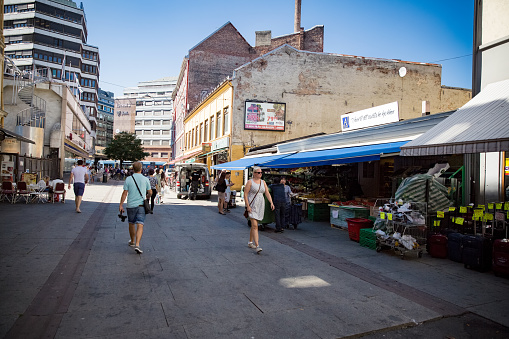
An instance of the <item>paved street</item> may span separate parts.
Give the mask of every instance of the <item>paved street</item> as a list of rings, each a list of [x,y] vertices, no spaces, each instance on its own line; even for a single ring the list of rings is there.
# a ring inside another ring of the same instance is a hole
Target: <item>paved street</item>
[[[117,217],[123,182],[110,181],[86,186],[81,215],[74,212],[74,196],[69,192],[65,203],[29,205],[0,203],[0,269],[0,336],[8,338],[317,338],[355,337],[384,338],[420,337],[425,338],[509,338],[509,279],[495,277],[492,273],[477,273],[449,260],[428,257],[402,259],[388,252],[377,253],[350,240],[346,231],[331,228],[328,222],[305,222],[296,230],[288,230],[281,234],[274,233],[273,225],[260,234],[261,256],[247,246],[249,229],[242,215],[243,202],[227,216],[218,215],[215,201],[183,201],[172,195],[147,218],[141,247],[145,253],[138,255],[128,244],[128,224]]]

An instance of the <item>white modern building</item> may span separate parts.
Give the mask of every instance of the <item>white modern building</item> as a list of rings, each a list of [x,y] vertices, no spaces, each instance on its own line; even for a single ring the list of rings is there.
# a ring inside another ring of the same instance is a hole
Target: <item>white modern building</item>
[[[124,89],[124,98],[136,98],[135,133],[142,142],[144,149],[151,155],[143,160],[154,162],[169,161],[171,154],[172,135],[174,122],[173,105],[171,98],[172,93],[176,85],[177,77],[166,77],[157,80],[142,82],[138,83],[138,87],[128,88]]]
[[[90,122],[93,138],[95,138],[99,77],[99,48],[87,44],[87,26],[83,3],[78,6],[74,1],[68,0],[4,0],[4,19],[5,55],[13,60],[18,69],[25,73],[37,73],[53,81],[61,80],[66,82],[78,99],[81,107]]]

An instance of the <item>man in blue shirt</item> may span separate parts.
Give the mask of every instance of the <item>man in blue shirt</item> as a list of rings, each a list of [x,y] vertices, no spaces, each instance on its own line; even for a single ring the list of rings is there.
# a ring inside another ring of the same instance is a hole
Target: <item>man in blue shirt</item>
[[[129,231],[131,240],[129,242],[129,246],[134,247],[136,253],[142,254],[143,252],[140,247],[140,241],[143,233],[143,229],[145,218],[144,200],[150,198],[152,192],[149,180],[141,174],[142,168],[141,162],[133,162],[133,175],[127,178],[124,184],[119,209],[120,213],[124,212],[123,204],[127,197],[127,213],[129,225]],[[146,196],[141,195],[145,192]],[[135,230],[135,223],[137,228]]]
[[[272,197],[275,208],[274,211],[276,227],[275,233],[281,233],[285,230],[282,228],[286,225],[285,216],[286,199],[285,196],[285,186],[281,182],[281,177],[274,177],[273,184],[269,186],[272,191]]]

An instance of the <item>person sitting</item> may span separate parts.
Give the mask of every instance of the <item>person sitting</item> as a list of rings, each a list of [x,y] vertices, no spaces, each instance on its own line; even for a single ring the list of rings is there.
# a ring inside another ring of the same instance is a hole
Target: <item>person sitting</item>
[[[61,183],[63,183],[65,188],[65,184],[64,181],[59,178],[52,180],[49,192],[50,201],[51,200],[53,199],[53,192],[55,191],[56,185],[56,184]],[[61,201],[63,203],[65,203],[65,199],[66,191],[64,187],[64,190],[63,197]]]
[[[44,176],[37,184],[39,187],[40,191],[44,192],[48,192],[50,187],[49,180],[49,176]]]

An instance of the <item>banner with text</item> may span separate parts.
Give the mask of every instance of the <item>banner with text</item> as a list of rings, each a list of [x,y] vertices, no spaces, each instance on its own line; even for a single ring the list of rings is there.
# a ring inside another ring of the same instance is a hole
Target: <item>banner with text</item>
[[[393,102],[391,103],[347,114],[341,115],[342,131],[348,131],[358,129],[395,122],[399,122],[399,115],[398,102]]]

